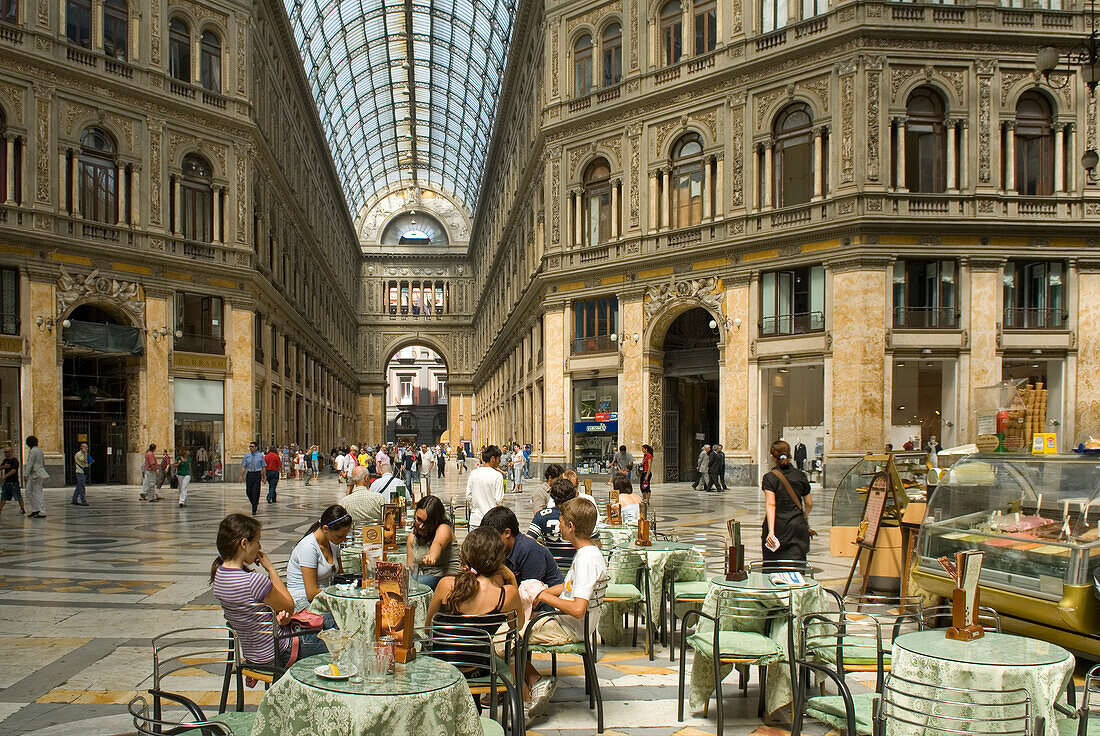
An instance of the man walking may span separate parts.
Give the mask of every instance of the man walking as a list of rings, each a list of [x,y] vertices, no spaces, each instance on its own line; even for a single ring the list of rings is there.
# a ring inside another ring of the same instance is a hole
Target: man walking
[[[697,469],[699,476],[693,486],[694,490],[709,491],[709,474],[710,452],[711,446],[708,444],[703,446],[697,460]]]
[[[253,515],[257,514],[260,494],[260,488],[266,466],[264,456],[257,448],[257,442],[249,442],[249,451],[242,460],[241,478],[245,483],[246,495],[251,505]]]
[[[42,518],[46,517],[43,491],[44,481],[49,475],[45,468],[43,451],[38,446],[38,438],[32,435],[26,438],[26,444],[29,449],[25,466],[26,474],[26,481],[27,499],[31,507],[31,512],[27,518]]]
[[[724,453],[723,445],[717,443],[714,447],[717,461],[717,489],[724,491],[728,490],[725,481],[726,457]]]
[[[81,443],[78,451],[74,457],[74,461],[76,480],[76,484],[71,501],[72,505],[77,505],[88,506],[86,499],[86,472],[89,464],[88,449],[88,443]]]
[[[721,445],[713,444],[708,467],[710,490],[714,492],[720,492],[724,490],[721,476],[724,469],[724,454],[720,452]]]
[[[156,492],[156,485],[158,464],[155,456],[156,444],[151,442],[145,454],[142,469],[142,484],[140,496],[142,500],[153,502],[161,500],[162,497]]]
[[[504,496],[504,487],[503,478],[499,468],[502,454],[500,448],[494,445],[489,445],[481,453],[482,464],[468,475],[466,495],[469,517],[469,527],[471,531],[479,526],[485,514],[491,509],[501,504]]]
[[[16,500],[20,505],[19,515],[25,514],[25,508],[23,499],[20,489],[19,460],[14,454],[13,447],[7,446],[3,448],[4,457],[0,465],[0,483],[2,483],[2,490],[0,490],[0,514],[9,500]]]
[[[265,462],[266,478],[268,489],[266,496],[267,503],[277,503],[277,497],[276,491],[283,465],[277,448],[273,445],[268,447],[268,451],[264,458]]]
[[[436,447],[437,463],[437,469],[438,477],[442,479],[445,477],[445,470],[447,458],[446,447],[442,445]]]
[[[436,465],[437,459],[434,451],[426,445],[421,445],[421,472],[424,479],[425,491],[425,495],[431,495],[430,484],[431,478]]]

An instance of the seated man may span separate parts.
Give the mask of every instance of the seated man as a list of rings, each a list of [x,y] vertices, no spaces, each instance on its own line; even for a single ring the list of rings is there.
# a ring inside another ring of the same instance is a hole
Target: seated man
[[[528,536],[544,544],[548,542],[565,542],[560,531],[560,522],[561,506],[569,500],[578,497],[576,488],[571,481],[564,477],[560,477],[551,484],[550,493],[551,506],[535,513],[527,531]],[[598,532],[595,537],[595,542],[599,547],[599,537]],[[571,556],[562,560],[563,566]],[[595,503],[591,502],[592,507],[595,513]]]
[[[388,460],[376,460],[376,466],[380,476],[371,483],[369,491],[383,497],[383,503],[388,503],[392,493],[396,492],[400,497],[404,498],[406,494],[406,487],[403,481],[393,473]]]
[[[534,541],[529,536],[519,533],[518,519],[510,508],[503,506],[497,506],[484,515],[481,526],[487,526],[500,534],[507,553],[506,563],[520,583],[529,580],[539,580],[548,587],[560,585],[564,580],[562,574],[549,550]]]
[[[530,644],[563,645],[583,641],[595,631],[599,616],[598,609],[589,617],[587,633],[585,629],[585,617],[595,590],[600,582],[607,579],[607,566],[602,554],[592,539],[596,518],[594,506],[582,499],[574,498],[564,502],[560,509],[560,529],[562,537],[573,545],[575,552],[573,561],[563,583],[540,592],[534,600],[535,604],[544,603],[568,615],[542,618],[532,623],[529,640]],[[534,717],[542,713],[555,687],[555,681],[542,678],[531,662],[527,661],[525,681],[531,689],[532,703],[528,716]]]
[[[352,478],[354,485],[352,492],[344,498],[341,503],[351,516],[354,524],[358,525],[367,524],[377,525],[381,523],[381,512],[382,506],[385,501],[381,494],[372,491],[367,485],[369,474],[367,466],[358,466],[352,470]]]
[[[556,463],[551,463],[544,469],[544,483],[533,492],[531,499],[534,508],[538,509],[542,509],[547,507],[550,501],[549,490],[550,485],[559,477],[563,475],[564,471],[563,467]]]

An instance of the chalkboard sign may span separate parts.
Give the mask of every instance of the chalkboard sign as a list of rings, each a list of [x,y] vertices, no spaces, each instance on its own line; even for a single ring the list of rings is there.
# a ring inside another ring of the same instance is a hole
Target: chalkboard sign
[[[885,472],[877,472],[869,485],[867,498],[857,533],[856,543],[866,549],[874,549],[890,487],[889,475]]]

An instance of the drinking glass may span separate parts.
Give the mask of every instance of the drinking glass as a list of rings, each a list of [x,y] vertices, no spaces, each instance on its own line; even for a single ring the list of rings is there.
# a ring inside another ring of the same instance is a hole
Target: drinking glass
[[[350,678],[350,682],[357,683],[363,682],[363,673],[366,666],[366,653],[370,646],[370,643],[365,636],[359,636],[352,639],[347,648],[350,654],[347,658],[350,660],[349,664],[354,667],[353,674]]]
[[[369,680],[373,683],[382,683],[389,670],[390,659],[392,655],[390,646],[386,643],[382,642],[374,642],[370,648],[369,665]]]

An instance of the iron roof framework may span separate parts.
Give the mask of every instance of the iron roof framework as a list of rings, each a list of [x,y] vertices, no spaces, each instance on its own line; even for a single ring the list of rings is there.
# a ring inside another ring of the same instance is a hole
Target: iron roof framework
[[[516,7],[516,0],[285,0],[305,69],[353,216],[375,195],[401,183],[451,192],[473,213],[486,160]]]

